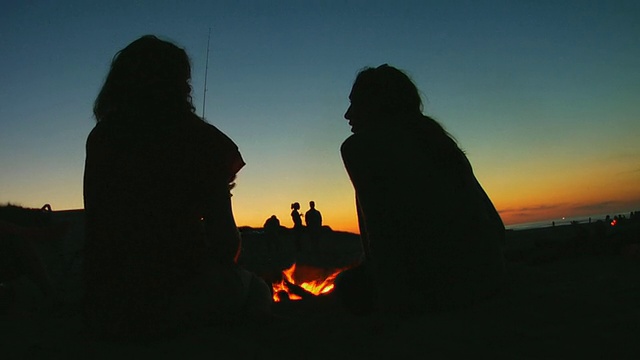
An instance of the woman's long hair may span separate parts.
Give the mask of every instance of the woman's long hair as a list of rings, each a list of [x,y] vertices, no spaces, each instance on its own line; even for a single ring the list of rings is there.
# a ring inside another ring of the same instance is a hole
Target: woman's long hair
[[[353,85],[354,91],[359,93],[361,97],[367,100],[371,105],[375,106],[381,117],[395,117],[399,115],[412,116],[422,114],[422,102],[418,89],[408,76],[400,70],[387,64],[376,67],[366,67],[358,73]]]
[[[188,56],[184,50],[169,42],[161,40],[152,35],[146,35],[134,41],[115,55],[112,61],[110,70],[103,86],[94,104],[94,115],[97,121],[120,122],[136,122],[169,120],[186,113],[194,113],[195,109],[192,103],[190,82],[191,74],[191,68]]]
[[[422,113],[423,105],[419,90],[406,73],[386,63],[377,67],[364,67],[357,75],[353,85],[354,92],[358,92],[378,113],[378,117],[366,120],[381,123],[381,125],[399,125],[415,125],[428,130],[429,133],[439,133],[455,140],[436,120]]]

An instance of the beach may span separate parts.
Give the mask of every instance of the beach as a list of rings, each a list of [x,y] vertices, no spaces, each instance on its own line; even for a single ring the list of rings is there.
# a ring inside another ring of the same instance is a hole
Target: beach
[[[17,305],[0,317],[2,357],[7,359],[36,358],[123,358],[143,357],[166,358],[200,358],[206,356],[241,359],[300,358],[304,359],[341,358],[431,357],[442,358],[475,357],[514,358],[636,358],[640,351],[640,246],[640,222],[628,219],[613,226],[603,223],[580,224],[508,231],[505,255],[507,260],[508,280],[504,289],[491,298],[468,308],[420,315],[403,320],[377,315],[357,317],[331,307],[316,307],[303,300],[272,305],[276,317],[271,323],[202,328],[168,339],[139,343],[109,342],[90,338],[83,327],[78,305],[81,298],[80,273],[82,257],[83,215],[81,211],[54,212],[54,221],[72,223],[68,234],[57,243],[45,244],[39,249],[56,285],[64,296],[64,306],[47,304],[29,279],[21,278],[15,283]],[[334,268],[354,265],[361,257],[357,235],[326,230],[321,247],[307,249],[296,255],[286,237],[275,250],[266,247],[261,229],[244,228],[241,265],[266,279],[295,262],[321,267]]]

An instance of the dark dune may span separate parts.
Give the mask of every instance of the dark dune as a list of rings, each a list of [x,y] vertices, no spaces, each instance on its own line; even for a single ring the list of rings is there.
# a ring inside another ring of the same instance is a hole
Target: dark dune
[[[90,340],[83,331],[77,305],[81,295],[79,272],[82,256],[82,211],[54,212],[54,220],[72,222],[70,233],[58,243],[45,244],[39,249],[57,285],[64,293],[66,304],[53,306],[44,302],[33,284],[21,278],[16,285],[16,307],[0,317],[0,349],[3,358],[113,358],[117,357],[192,358],[219,355],[243,359],[282,358],[371,358],[432,356],[437,358],[468,357],[538,358],[633,358],[640,353],[640,267],[640,222],[628,220],[614,227],[593,223],[508,232],[506,253],[509,273],[508,286],[498,295],[473,307],[455,311],[425,314],[403,321],[378,315],[355,318],[329,303],[302,301],[273,304],[276,319],[270,324],[237,326],[232,328],[205,328],[171,339],[154,342],[130,344]],[[261,230],[243,228],[244,253],[241,259],[242,265],[266,278],[276,275],[295,261],[312,266],[335,268],[351,265],[361,259],[358,238],[355,234],[326,231],[320,249],[304,249],[297,257],[286,234],[279,248],[268,253]]]

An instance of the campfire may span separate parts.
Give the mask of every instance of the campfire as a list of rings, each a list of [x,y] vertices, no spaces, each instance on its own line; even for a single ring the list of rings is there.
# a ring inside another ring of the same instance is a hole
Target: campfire
[[[314,295],[318,295],[330,293],[334,288],[334,281],[339,274],[348,268],[330,269],[326,269],[298,264],[294,263],[292,266],[282,271],[282,280],[272,284],[273,294],[273,299],[276,303],[282,301],[285,297],[291,300],[301,300],[302,297],[292,292],[287,283],[294,284]]]

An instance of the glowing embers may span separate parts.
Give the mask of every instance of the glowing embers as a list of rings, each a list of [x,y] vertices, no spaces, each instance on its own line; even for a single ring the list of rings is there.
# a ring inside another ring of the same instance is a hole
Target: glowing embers
[[[333,269],[327,269],[304,265],[298,265],[295,263],[290,267],[282,271],[282,280],[272,284],[273,294],[273,300],[277,302],[281,301],[285,296],[290,300],[299,300],[303,298],[295,293],[295,290],[291,289],[287,283],[296,285],[308,292],[314,295],[318,295],[330,293],[334,288],[334,282],[336,277],[347,268]]]

